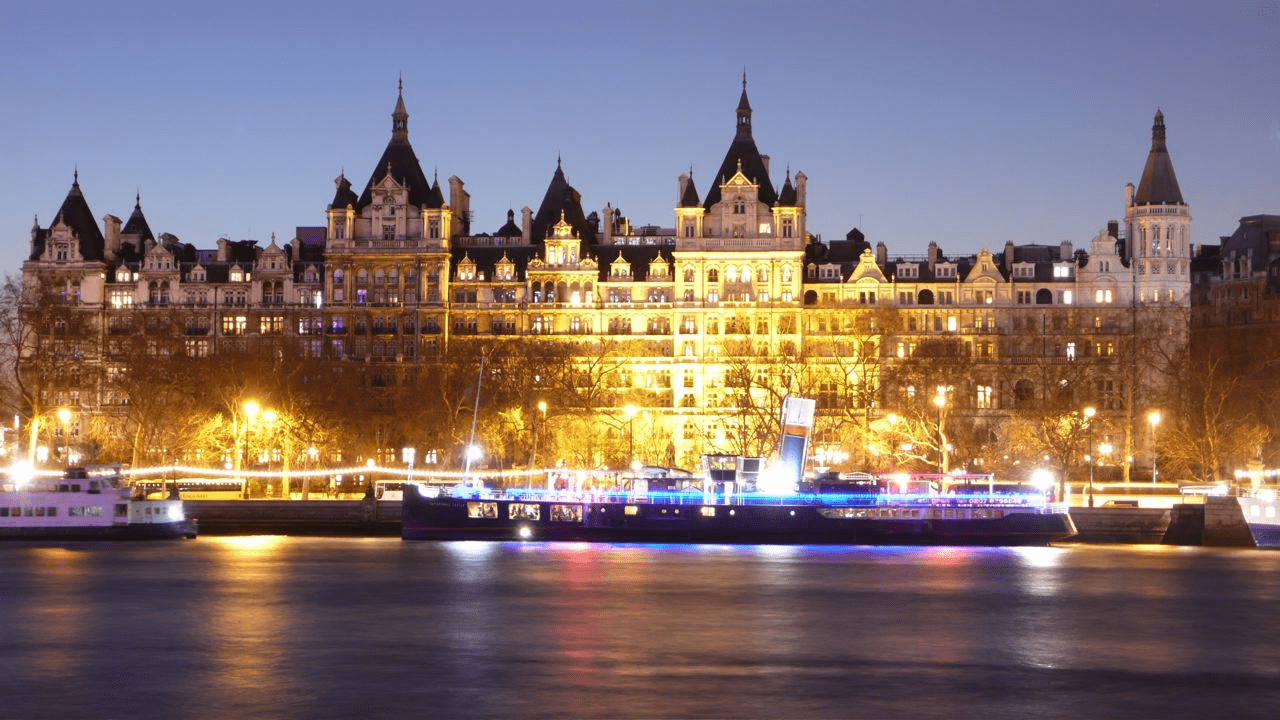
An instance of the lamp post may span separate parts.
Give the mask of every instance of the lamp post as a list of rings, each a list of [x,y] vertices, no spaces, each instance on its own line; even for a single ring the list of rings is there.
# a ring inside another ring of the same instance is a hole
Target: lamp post
[[[633,467],[635,462],[634,447],[634,419],[638,411],[634,405],[628,404],[625,408],[625,412],[628,419],[628,443],[629,447],[628,456],[628,466]]]
[[[253,400],[249,400],[243,403],[242,409],[245,416],[245,423],[242,431],[243,437],[243,457],[238,442],[235,450],[237,469],[240,475],[243,486],[245,498],[249,498],[249,489],[248,482],[244,475],[244,466],[248,464],[250,439],[249,431],[251,423],[255,420],[261,410],[259,403]]]
[[[946,471],[945,466],[945,451],[946,443],[944,429],[944,410],[946,403],[945,387],[940,386],[933,400],[938,409],[938,437],[939,441],[938,450],[938,473],[943,475]]]
[[[69,424],[71,417],[71,411],[65,407],[60,407],[56,413],[58,419],[61,425],[63,440],[63,448],[62,455],[66,465],[70,465],[69,448]]]
[[[1152,410],[1148,415],[1148,420],[1151,426],[1152,462],[1152,481],[1153,485],[1158,484],[1158,467],[1157,460],[1158,454],[1156,446],[1156,429],[1162,419],[1160,410]]]
[[[535,416],[535,423],[533,435],[533,446],[529,465],[531,471],[536,465],[536,456],[538,447],[540,432],[545,422],[546,412],[548,407],[545,400],[540,400],[537,404],[538,415]]]
[[[1092,421],[1096,413],[1096,408],[1089,406],[1083,409],[1087,431],[1087,439],[1088,445],[1086,459],[1089,465],[1089,488],[1088,505],[1090,508],[1094,507],[1094,470],[1092,432],[1093,430]]]

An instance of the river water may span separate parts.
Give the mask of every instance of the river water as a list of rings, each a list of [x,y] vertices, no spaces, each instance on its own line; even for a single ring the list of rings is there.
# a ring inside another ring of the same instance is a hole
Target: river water
[[[0,718],[1075,718],[1280,718],[1280,553],[1254,550],[1079,546],[1014,549],[623,545],[405,542],[385,538],[206,537],[188,542],[0,544]]]

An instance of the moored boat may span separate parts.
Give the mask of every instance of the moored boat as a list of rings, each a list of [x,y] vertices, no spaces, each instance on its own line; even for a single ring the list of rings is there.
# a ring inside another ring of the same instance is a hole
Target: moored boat
[[[196,520],[187,518],[180,498],[147,499],[123,484],[117,472],[90,472],[83,468],[68,468],[62,477],[22,478],[11,475],[0,487],[0,539],[42,539],[53,540],[110,539],[153,539],[194,538],[197,534]]]
[[[405,486],[402,510],[402,538],[408,540],[447,540],[451,539],[784,544],[1041,545],[1073,536],[1076,531],[1065,506],[1050,503],[1042,492],[1015,490],[999,491],[987,476],[952,478],[961,483],[948,489],[930,479],[864,476],[858,482],[822,484],[787,493],[763,492],[751,484],[705,477],[673,483],[633,480],[607,491],[490,489],[461,486],[443,489],[414,484]]]
[[[1241,496],[1237,498],[1244,516],[1245,521],[1257,546],[1269,548],[1280,547],[1280,503],[1274,490],[1266,490],[1247,496]]]

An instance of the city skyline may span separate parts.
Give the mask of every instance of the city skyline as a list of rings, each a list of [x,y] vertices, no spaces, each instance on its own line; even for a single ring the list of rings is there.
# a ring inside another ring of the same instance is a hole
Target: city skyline
[[[472,232],[494,232],[512,208],[537,207],[559,159],[589,213],[612,203],[636,224],[673,225],[679,175],[690,170],[704,193],[731,137],[741,74],[746,73],[758,146],[772,159],[771,179],[800,171],[809,176],[810,231],[832,241],[856,226],[895,255],[918,255],[934,240],[951,256],[1014,243],[1083,243],[1123,211],[1123,185],[1138,180],[1157,108],[1167,117],[1170,151],[1194,219],[1193,243],[1216,243],[1243,216],[1273,211],[1280,183],[1280,121],[1274,89],[1276,49],[1265,39],[1280,17],[1276,4],[1253,3],[1220,9],[1184,8],[1171,17],[1154,4],[1061,8],[1049,5],[792,6],[784,13],[759,4],[622,7],[558,3],[542,13],[496,3],[356,26],[340,23],[335,7],[323,7],[298,20],[270,2],[237,16],[126,3],[108,10],[86,8],[70,20],[30,7],[0,34],[10,75],[1,81],[9,101],[0,116],[14,175],[0,213],[12,239],[0,256],[5,273],[16,273],[28,252],[33,217],[48,228],[76,173],[97,222],[107,213],[127,218],[137,193],[153,230],[207,248],[219,238],[288,242],[297,226],[321,225],[339,172],[363,188],[388,137],[398,82],[403,79],[411,140],[426,172],[462,178],[472,196]],[[189,39],[198,25],[207,41]]]

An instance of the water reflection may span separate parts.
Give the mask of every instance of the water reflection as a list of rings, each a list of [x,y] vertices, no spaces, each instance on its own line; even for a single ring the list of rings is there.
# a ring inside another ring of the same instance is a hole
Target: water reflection
[[[393,539],[203,538],[196,542],[59,548],[11,547],[1,554],[0,661],[24,692],[7,694],[6,716],[84,717],[85,706],[111,717],[956,717],[1263,716],[1256,709],[1280,707],[1280,631],[1270,617],[1280,599],[1280,553],[1086,548],[999,549],[590,545],[539,543],[404,543]],[[120,679],[120,671],[145,680],[146,698]]]

